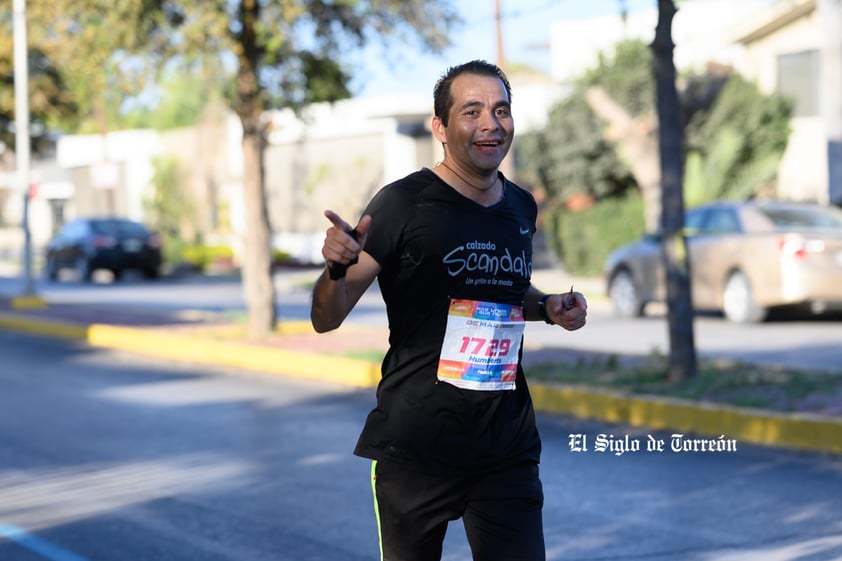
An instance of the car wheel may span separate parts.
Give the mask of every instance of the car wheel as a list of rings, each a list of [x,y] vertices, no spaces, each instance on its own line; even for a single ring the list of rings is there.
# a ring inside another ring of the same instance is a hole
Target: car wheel
[[[736,271],[730,275],[725,285],[723,293],[723,313],[728,320],[737,323],[756,323],[764,320],[767,312],[765,308],[758,306],[754,300],[753,291],[748,278],[742,271]]]
[[[158,278],[160,273],[158,268],[154,268],[149,268],[144,270],[144,274],[145,278],[150,280],[154,280]]]
[[[614,274],[610,281],[608,293],[609,299],[611,300],[614,314],[619,317],[638,317],[643,315],[644,307],[640,294],[629,271],[624,269]]]
[[[90,263],[87,259],[81,256],[76,259],[74,268],[76,272],[79,281],[88,282],[92,280],[93,274],[93,270]]]

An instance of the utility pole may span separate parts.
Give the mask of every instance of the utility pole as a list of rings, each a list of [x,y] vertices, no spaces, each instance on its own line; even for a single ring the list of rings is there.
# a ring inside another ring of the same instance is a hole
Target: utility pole
[[[620,12],[621,18],[623,25],[623,38],[626,39],[628,30],[628,9],[626,0],[619,0],[620,8]]]
[[[821,90],[820,97],[822,121],[825,125],[827,140],[828,172],[828,194],[830,203],[842,205],[842,0],[818,0],[817,4],[819,19],[823,27],[823,40],[820,50],[820,84]]]
[[[502,21],[501,0],[495,0],[495,13],[496,35],[496,63],[499,68],[504,68],[505,62],[502,27]]]
[[[502,15],[501,0],[495,0],[495,14],[496,36],[496,62],[497,66],[505,71],[505,52],[503,39],[502,22]],[[501,163],[499,169],[507,178],[512,179],[514,171],[514,143]]]
[[[26,11],[25,0],[14,0],[13,13],[14,62],[15,126],[15,147],[17,180],[23,194],[23,214],[22,225],[24,237],[24,282],[22,302],[35,294],[32,271],[32,256],[31,237],[29,224],[30,182],[30,120],[28,95],[28,69]]]

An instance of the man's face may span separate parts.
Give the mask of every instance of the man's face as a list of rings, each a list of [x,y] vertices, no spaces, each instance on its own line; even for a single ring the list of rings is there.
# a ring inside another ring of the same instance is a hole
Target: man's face
[[[454,102],[448,115],[448,126],[444,127],[439,118],[434,119],[434,130],[439,141],[446,143],[448,153],[457,165],[466,170],[482,175],[497,169],[510,147],[514,132],[514,123],[511,115],[510,104],[505,87],[501,80],[495,77],[466,73],[455,78],[451,85],[451,95]]]

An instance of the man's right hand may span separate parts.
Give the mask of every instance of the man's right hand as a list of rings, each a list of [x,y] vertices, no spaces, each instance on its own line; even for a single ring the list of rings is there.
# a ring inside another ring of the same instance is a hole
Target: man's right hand
[[[363,248],[371,222],[371,217],[367,215],[363,216],[355,228],[351,226],[337,214],[330,210],[326,210],[324,214],[331,221],[332,226],[327,230],[322,253],[329,267],[333,265],[348,265],[356,262]]]
[[[319,334],[339,327],[362,295],[372,283],[380,271],[380,267],[376,260],[363,250],[371,222],[371,216],[367,215],[362,217],[356,227],[356,239],[351,233],[354,229],[334,212],[327,210],[324,215],[331,221],[332,225],[327,231],[322,251],[328,267],[317,280],[313,290],[310,317],[314,328]],[[339,283],[340,276],[330,274],[330,268],[345,267],[358,260],[357,264],[347,270],[347,276]]]

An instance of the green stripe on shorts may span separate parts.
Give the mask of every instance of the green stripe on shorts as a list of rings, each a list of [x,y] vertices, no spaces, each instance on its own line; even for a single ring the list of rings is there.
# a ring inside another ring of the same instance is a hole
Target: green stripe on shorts
[[[380,551],[380,560],[383,561],[384,558],[381,525],[379,508],[376,490],[376,469],[377,461],[373,459],[371,467],[371,482],[375,514],[378,532],[378,539]]]

